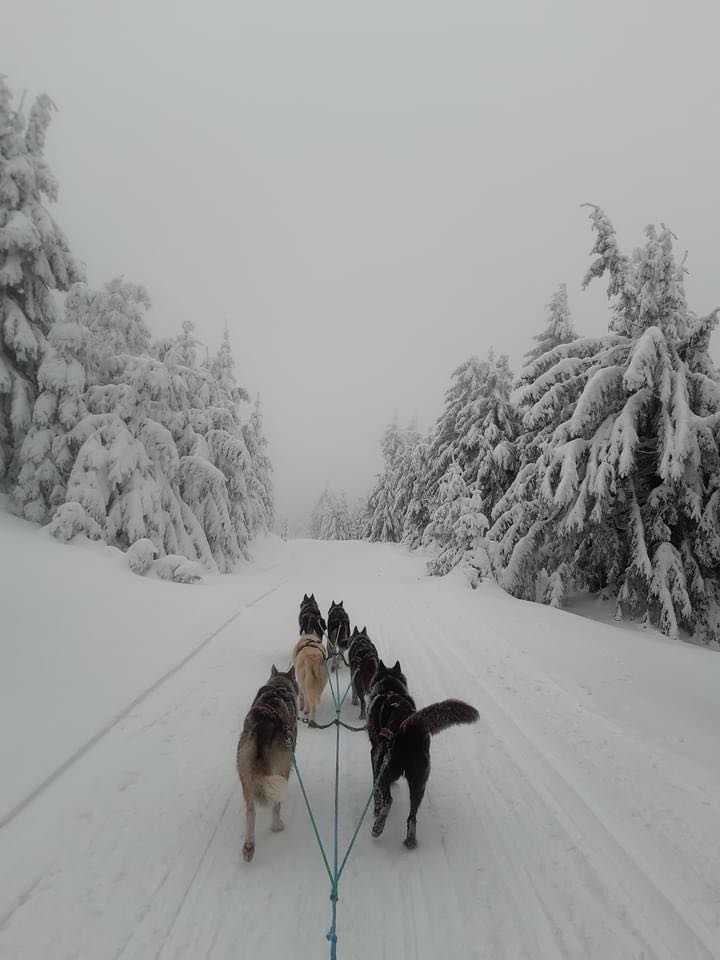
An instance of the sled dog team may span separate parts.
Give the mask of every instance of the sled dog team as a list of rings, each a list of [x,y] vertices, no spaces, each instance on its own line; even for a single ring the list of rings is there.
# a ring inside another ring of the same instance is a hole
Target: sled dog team
[[[300,634],[292,652],[292,664],[287,672],[279,671],[273,663],[268,681],[258,691],[246,716],[237,749],[237,764],[246,810],[246,820],[243,858],[251,862],[255,849],[255,806],[272,805],[272,831],[282,831],[281,803],[285,795],[297,736],[298,710],[313,726],[318,705],[330,670],[337,670],[343,661],[351,668],[352,702],[360,705],[360,718],[366,720],[371,750],[372,777],[375,783],[373,837],[380,837],[392,805],[391,784],[404,775],[409,787],[410,807],[404,844],[410,849],[416,846],[416,818],[430,772],[430,736],[454,725],[478,721],[478,710],[461,700],[448,699],[417,710],[399,661],[389,668],[382,660],[365,627],[350,631],[350,621],[342,603],[332,603],[325,622],[313,593],[301,602],[298,621]],[[327,649],[322,641],[327,631]]]

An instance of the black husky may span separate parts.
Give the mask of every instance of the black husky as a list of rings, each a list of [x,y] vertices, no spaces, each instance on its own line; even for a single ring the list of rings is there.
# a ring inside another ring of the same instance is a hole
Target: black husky
[[[333,601],[329,610],[327,621],[328,645],[328,657],[331,662],[332,669],[336,670],[349,646],[350,634],[350,622],[342,601],[337,604]]]
[[[361,631],[355,626],[350,637],[348,656],[352,679],[352,703],[361,705],[360,719],[364,719],[366,715],[366,696],[368,692],[379,661],[377,650],[367,633],[365,625]]]
[[[387,666],[380,660],[369,694],[367,727],[371,745],[372,779],[377,780],[374,798],[374,822],[371,835],[378,837],[383,831],[392,802],[390,785],[404,775],[409,785],[410,804],[405,845],[409,848],[416,847],[416,815],[424,794],[430,771],[430,736],[453,725],[476,722],[479,718],[478,710],[461,700],[448,699],[417,710],[398,660],[392,668]]]
[[[298,621],[299,625],[300,634],[312,634],[317,635],[321,640],[326,629],[326,624],[313,593],[309,597],[305,594],[301,603]]]

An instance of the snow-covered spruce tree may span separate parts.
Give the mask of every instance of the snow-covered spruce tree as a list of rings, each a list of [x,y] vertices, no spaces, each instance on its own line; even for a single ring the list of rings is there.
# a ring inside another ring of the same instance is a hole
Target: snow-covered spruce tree
[[[87,303],[83,306],[79,302],[76,309],[83,314],[83,322],[87,325],[90,335],[88,339],[90,354],[89,358],[88,381],[90,385],[117,382],[123,379],[129,358],[147,354],[150,346],[150,333],[146,318],[151,303],[149,294],[145,287],[126,280],[121,276],[108,281],[99,291],[86,290]]]
[[[54,106],[48,95],[37,97],[26,118],[12,104],[12,94],[0,75],[0,482],[14,480],[19,468],[17,455],[32,420],[32,405],[36,394],[38,370],[46,350],[46,337],[59,315],[54,291],[65,291],[82,276],[82,269],[70,252],[66,237],[47,211],[45,202],[57,200],[58,185],[44,159],[46,133]]]
[[[326,540],[347,540],[352,538],[351,520],[346,499],[344,492],[336,493],[326,491],[322,499],[322,504],[320,520],[319,538]]]
[[[16,508],[26,519],[41,523],[47,522],[56,508],[65,501],[66,487],[74,459],[70,436],[71,432],[87,413],[83,397],[85,388],[85,357],[86,331],[77,323],[60,322],[54,324],[48,335],[48,346],[38,372],[39,395],[34,403],[31,428],[25,437],[19,453],[20,470],[13,493],[13,501]]]
[[[336,493],[326,487],[314,507],[310,518],[310,534],[313,539],[330,540],[345,540],[353,538],[352,524],[344,492]]]
[[[513,378],[507,355],[496,357],[491,349],[487,363],[487,372],[482,384],[481,398],[476,405],[481,418],[477,423],[472,424],[461,440],[461,446],[467,450],[468,460],[464,473],[480,497],[481,511],[485,516],[490,516],[496,504],[504,494],[515,475],[517,466],[516,443],[520,430],[520,418],[518,410],[511,398]],[[470,460],[471,451],[475,461]]]
[[[149,302],[144,290],[124,281],[110,285],[98,294],[88,291],[78,298],[77,316],[87,332],[91,387],[84,394],[88,413],[71,433],[76,458],[67,494],[103,530],[106,540],[124,549],[137,539],[150,538],[160,554],[180,554],[198,560],[211,569],[231,570],[240,557],[248,555],[250,500],[245,483],[250,473],[250,461],[235,400],[242,393],[227,382],[226,374],[218,381],[208,363],[200,363],[192,324],[184,323],[182,333],[152,346],[153,357],[146,353],[149,337],[143,313]],[[114,342],[115,353],[105,346]]]
[[[368,497],[361,497],[357,499],[354,507],[349,510],[349,539],[359,540],[363,538],[368,522]]]
[[[410,449],[407,456],[407,471],[405,477],[405,484],[408,491],[407,500],[403,523],[402,540],[412,548],[416,548],[421,544],[426,527],[430,521],[429,496],[427,491],[429,475],[429,445],[427,440],[420,438]]]
[[[242,423],[238,405],[249,398],[247,393],[236,384],[227,328],[217,357],[198,362],[198,343],[192,324],[186,321],[180,337],[165,340],[155,345],[154,351],[170,372],[169,415],[156,415],[171,431],[181,457],[198,457],[209,461],[225,478],[229,503],[228,508],[240,552],[247,558],[249,541],[257,532],[270,529],[273,517],[271,471],[258,401],[248,423]],[[224,560],[216,556],[219,566],[223,567]],[[225,516],[218,504],[219,516]],[[231,538],[226,544],[234,545]]]
[[[577,337],[569,308],[566,284],[561,284],[546,307],[548,320],[545,329],[533,338],[539,343],[525,354],[526,361],[520,373],[513,398],[522,422],[516,444],[516,460],[519,467],[537,460],[547,439],[548,429],[538,429],[533,418],[529,418],[529,426],[525,422],[525,417],[533,406],[543,388],[542,377],[554,363],[554,354],[546,358],[557,346],[574,341]]]
[[[93,291],[83,283],[74,284],[67,295],[65,303],[65,322],[56,322],[50,330],[45,355],[38,372],[38,384],[41,391],[34,404],[31,428],[20,450],[20,471],[12,497],[25,518],[39,522],[47,522],[56,507],[64,502],[67,482],[75,460],[70,434],[88,412],[85,400],[86,382],[105,391],[101,394],[106,410],[113,410],[127,393],[124,384],[133,358],[145,350],[149,342],[149,331],[143,314],[151,302],[144,288],[116,277],[99,291]],[[98,409],[97,395],[91,402]]]
[[[208,551],[221,573],[231,571],[241,556],[247,557],[249,536],[245,512],[247,507],[244,480],[249,460],[241,432],[232,433],[214,424],[227,418],[227,412],[201,406],[209,392],[203,389],[204,376],[195,363],[195,352],[190,342],[192,329],[188,326],[177,340],[177,351],[167,350],[164,363],[147,357],[136,360],[131,382],[132,389],[125,394],[121,414],[132,433],[148,444],[155,437],[154,446],[166,455],[155,459],[155,465],[162,468],[162,474],[154,473],[169,506],[173,494],[179,498],[185,509],[174,511],[176,518],[182,520],[182,526],[173,525],[172,535],[182,542],[188,529],[188,511],[195,519],[203,536],[191,525],[194,554],[187,553],[187,541],[184,549],[169,549],[166,543],[170,532],[163,529],[163,547],[168,552],[180,553],[207,562]],[[175,446],[177,461],[176,468],[171,445]]]
[[[491,349],[478,380],[474,398],[458,410],[454,423],[455,437],[452,447],[462,459],[461,463],[453,460],[440,481],[438,492],[430,504],[430,517],[422,538],[423,544],[435,546],[443,559],[429,566],[431,573],[446,573],[457,562],[464,558],[470,548],[468,538],[472,539],[474,551],[480,548],[479,536],[488,528],[487,517],[510,484],[515,472],[516,460],[515,443],[519,430],[519,418],[517,410],[510,398],[512,377],[507,356],[496,357]],[[461,512],[463,517],[462,523],[455,523]],[[487,562],[483,560],[482,567],[487,570]]]
[[[364,535],[368,540],[399,542],[402,537],[406,510],[409,503],[410,490],[405,487],[406,469],[412,448],[418,440],[418,434],[414,427],[400,428],[396,419],[385,429],[381,443],[384,462],[384,472],[380,474],[374,487],[368,498],[367,520]]]
[[[567,287],[565,283],[561,283],[546,306],[547,322],[543,331],[532,338],[538,343],[525,353],[525,362],[526,366],[557,346],[561,344],[570,342],[577,337],[572,319],[568,302]]]
[[[467,482],[472,482],[479,437],[479,423],[484,415],[482,403],[483,390],[488,371],[487,363],[473,356],[457,367],[451,375],[451,384],[446,392],[444,409],[431,432],[428,445],[425,493],[430,514],[438,504],[440,482],[452,462],[456,463],[460,468]]]
[[[329,502],[331,495],[329,488],[326,486],[312,510],[309,527],[310,538],[315,539],[321,539],[321,533],[325,516],[329,508]]]
[[[483,573],[487,572],[487,561],[479,555],[484,552],[482,539],[488,527],[488,522],[482,510],[482,497],[478,489],[469,489],[459,466],[452,462],[441,481],[438,504],[426,531],[429,539],[437,546],[438,553],[428,564],[428,571],[433,575],[443,576],[463,560],[473,562],[476,569],[482,568]]]
[[[272,478],[272,466],[267,453],[267,440],[264,433],[263,422],[259,396],[257,396],[249,421],[241,426],[250,459],[250,473],[248,483],[248,494],[254,507],[254,520],[252,528],[253,534],[257,531],[268,532],[272,529],[274,518],[274,498]]]
[[[716,372],[708,354],[709,337],[718,313],[700,319],[687,308],[683,283],[684,268],[675,261],[670,230],[647,227],[645,246],[628,257],[620,253],[611,223],[600,209],[593,208],[591,217],[596,234],[595,257],[584,283],[607,274],[612,310],[611,333],[600,339],[583,338],[554,348],[526,368],[526,396],[533,401],[524,423],[547,437],[536,461],[525,464],[495,511],[490,536],[493,560],[503,586],[515,595],[535,600],[538,580],[544,579],[544,600],[559,605],[572,587],[615,594],[618,614],[638,614],[673,636],[680,625],[703,640],[718,637],[718,561],[720,557],[720,529],[718,515],[720,389]]]

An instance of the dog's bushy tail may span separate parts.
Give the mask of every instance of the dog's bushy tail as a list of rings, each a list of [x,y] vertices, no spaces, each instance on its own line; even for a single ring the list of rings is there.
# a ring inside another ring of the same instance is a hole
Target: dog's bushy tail
[[[479,713],[474,707],[460,700],[454,699],[447,699],[422,708],[409,716],[403,725],[404,729],[421,728],[431,735],[436,734],[454,725],[474,723],[479,719]]]
[[[270,774],[258,777],[255,781],[253,787],[253,791],[255,800],[259,805],[264,806],[273,803],[282,802],[285,798],[288,786],[287,781],[281,774]]]

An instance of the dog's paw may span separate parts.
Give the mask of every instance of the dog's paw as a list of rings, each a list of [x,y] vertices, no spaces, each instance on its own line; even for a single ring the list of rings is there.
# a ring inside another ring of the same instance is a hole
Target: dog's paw
[[[403,842],[407,849],[415,849],[417,846],[417,839],[413,836],[407,836]]]
[[[254,842],[246,842],[243,846],[243,858],[245,862],[250,862],[253,858],[255,850],[255,846]]]
[[[271,827],[271,832],[282,832],[285,828],[285,823],[280,819],[279,819],[272,822]]]
[[[388,810],[382,810],[376,818],[371,831],[372,836],[375,838],[379,837],[383,832],[388,814]]]

